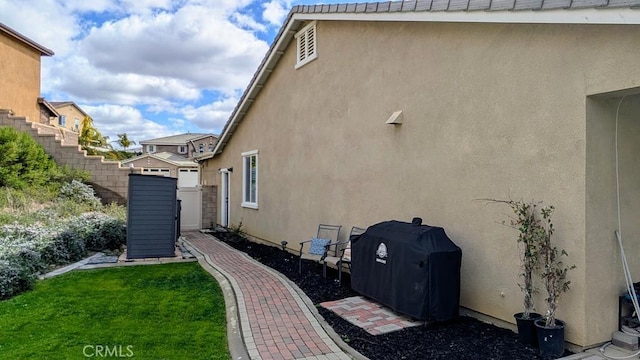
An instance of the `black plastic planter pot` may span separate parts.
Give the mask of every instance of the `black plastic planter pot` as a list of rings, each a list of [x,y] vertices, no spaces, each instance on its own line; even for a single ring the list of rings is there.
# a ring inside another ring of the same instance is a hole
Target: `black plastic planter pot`
[[[518,313],[513,316],[516,320],[519,338],[521,343],[527,346],[537,347],[538,343],[536,327],[533,322],[543,316],[537,313],[530,313],[527,319],[523,318],[523,313]]]
[[[537,329],[538,344],[540,355],[544,357],[551,357],[556,358],[561,357],[564,353],[564,334],[565,322],[556,319],[556,327],[545,327],[545,318],[539,319],[534,322]]]

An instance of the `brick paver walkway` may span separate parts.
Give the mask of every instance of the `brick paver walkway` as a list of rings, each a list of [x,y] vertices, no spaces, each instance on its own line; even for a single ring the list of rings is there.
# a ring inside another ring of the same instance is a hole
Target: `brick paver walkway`
[[[423,322],[415,321],[395,313],[389,309],[379,304],[360,296],[356,296],[339,300],[321,303],[320,305],[332,311],[353,324],[362,328],[369,333],[373,335],[378,335],[403,329],[403,328],[416,326],[424,324]]]
[[[193,231],[182,233],[189,243],[208,256],[213,266],[230,280],[236,294],[244,341],[251,359],[279,359],[284,360],[303,359],[326,360],[351,359],[329,337],[295,290],[277,273],[238,251],[208,235]]]

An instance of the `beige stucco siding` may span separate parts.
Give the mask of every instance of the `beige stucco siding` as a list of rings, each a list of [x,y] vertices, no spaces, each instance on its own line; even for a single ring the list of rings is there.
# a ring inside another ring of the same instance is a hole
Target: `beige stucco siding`
[[[73,105],[70,104],[56,108],[59,114],[66,116],[66,122],[64,127],[72,131],[79,132],[82,125],[82,122],[84,118],[84,114],[80,111]],[[58,125],[59,120],[55,119],[50,125]],[[75,128],[76,120],[78,123],[78,129]]]
[[[40,94],[40,63],[41,53],[0,33],[0,77],[0,109],[9,109],[14,111],[15,115],[20,116],[28,116],[30,121],[38,123],[40,117],[37,99]]]
[[[390,23],[347,22],[318,22],[317,29],[318,59],[295,71],[295,44],[291,44],[221,155],[204,164],[203,180],[208,184],[220,185],[219,168],[235,167],[231,177],[231,224],[241,222],[249,234],[278,244],[287,239],[291,248],[313,235],[318,223],[336,223],[345,226],[344,237],[352,225],[366,226],[388,219],[408,220],[417,215],[428,224],[444,227],[451,239],[463,249],[461,306],[513,323],[512,314],[521,310],[522,296],[518,287],[517,232],[500,224],[511,213],[507,207],[478,200],[485,198],[539,200],[556,207],[554,241],[570,254],[568,261],[578,266],[570,275],[572,290],[562,298],[558,316],[567,322],[566,339],[581,346],[608,340],[615,315],[602,312],[586,315],[594,301],[611,308],[617,295],[593,293],[598,284],[612,279],[586,269],[600,260],[585,245],[586,220],[587,95],[639,83],[640,69],[631,68],[640,54],[640,27],[545,25]],[[259,150],[259,210],[241,208],[242,151]],[[403,110],[403,125],[388,125],[384,122],[396,110]],[[609,53],[619,55],[614,70]],[[536,309],[544,311],[540,294]],[[615,255],[603,261],[616,261]]]

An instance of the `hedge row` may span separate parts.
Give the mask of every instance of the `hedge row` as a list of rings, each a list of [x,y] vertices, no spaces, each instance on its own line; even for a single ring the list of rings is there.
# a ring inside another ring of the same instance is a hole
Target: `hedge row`
[[[58,224],[46,226],[25,226],[17,224],[0,226],[0,299],[6,299],[32,288],[38,275],[55,265],[64,265],[81,259],[86,256],[88,250],[97,251],[108,249],[117,249],[126,243],[126,225],[124,221],[104,214],[94,212],[71,218]]]

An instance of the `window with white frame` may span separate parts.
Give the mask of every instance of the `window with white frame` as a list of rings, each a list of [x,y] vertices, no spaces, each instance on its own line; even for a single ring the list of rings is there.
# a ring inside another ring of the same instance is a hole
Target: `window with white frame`
[[[302,28],[295,36],[297,47],[297,54],[296,69],[317,58],[316,24],[315,21]]]
[[[151,153],[155,152],[156,148],[155,150],[155,145],[147,145],[147,152]]]
[[[257,209],[258,207],[258,150],[251,151],[241,153],[243,159],[243,172],[242,189],[243,195],[242,206],[245,207]]]
[[[64,115],[60,115],[58,119],[58,125],[61,126],[65,126],[66,124],[66,116]]]
[[[178,146],[178,152],[179,154],[183,154],[187,153],[187,146],[185,145],[182,145]]]
[[[199,153],[204,153],[204,144],[199,144]]]
[[[76,132],[79,131],[79,119],[75,118],[74,121],[74,129]]]

